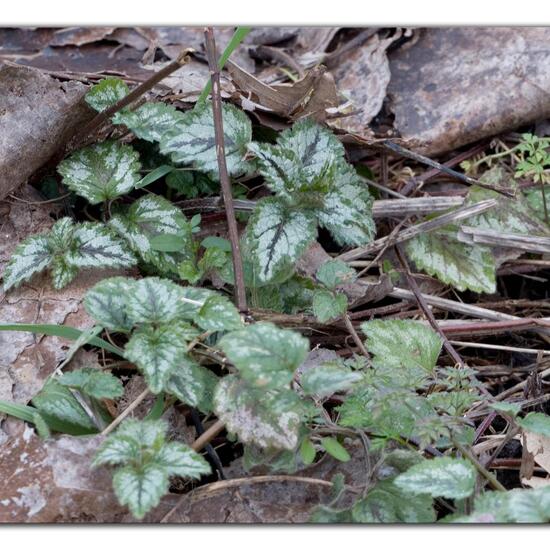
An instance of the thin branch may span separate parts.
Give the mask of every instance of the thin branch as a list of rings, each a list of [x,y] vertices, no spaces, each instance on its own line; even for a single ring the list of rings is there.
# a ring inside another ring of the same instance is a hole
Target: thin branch
[[[206,27],[205,32],[205,42],[212,83],[212,104],[215,132],[216,149],[221,187],[225,208],[229,235],[231,243],[237,306],[241,313],[245,313],[247,309],[244,275],[240,250],[238,229],[233,204],[231,186],[226,164],[223,125],[222,107],[220,89],[220,75],[216,51],[214,35],[212,27]]]
[[[180,68],[187,63],[189,59],[188,54],[193,50],[185,49],[181,53],[178,58],[156,73],[150,78],[135,88],[130,93],[110,107],[100,112],[89,122],[82,129],[79,133],[76,139],[78,143],[82,142],[86,137],[112,117],[114,114],[135,101],[166,77]]]
[[[118,416],[102,431],[100,435],[105,436],[112,432],[130,413],[134,411],[139,404],[150,394],[148,387],[143,392],[139,394],[133,402]]]
[[[224,429],[225,425],[221,420],[217,420],[214,424],[207,429],[204,433],[197,438],[191,446],[191,448],[197,452],[210,443],[210,441]]]
[[[370,358],[368,351],[359,337],[352,323],[348,313],[346,312],[343,316],[344,321],[347,329],[352,338],[365,357]]]

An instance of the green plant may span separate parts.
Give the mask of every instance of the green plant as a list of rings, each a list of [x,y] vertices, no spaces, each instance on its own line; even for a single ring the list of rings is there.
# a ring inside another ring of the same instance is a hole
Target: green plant
[[[159,503],[161,497],[168,492],[170,475],[196,479],[205,474],[210,473],[210,466],[201,456],[182,443],[166,440],[166,424],[162,421],[146,421],[126,420],[114,434],[110,435],[99,450],[93,462],[94,467],[105,464],[117,466],[113,479],[113,487],[120,503],[128,506],[136,518],[141,518]]]

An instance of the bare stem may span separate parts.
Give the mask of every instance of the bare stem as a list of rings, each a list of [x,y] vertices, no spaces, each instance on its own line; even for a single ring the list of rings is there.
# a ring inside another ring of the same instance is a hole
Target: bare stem
[[[212,84],[212,104],[215,133],[216,149],[220,180],[225,209],[229,235],[231,242],[237,306],[241,313],[247,312],[247,307],[242,260],[240,251],[238,230],[232,197],[231,186],[226,164],[223,125],[222,107],[220,89],[220,75],[214,36],[212,27],[206,27],[205,32],[205,43]]]
[[[207,429],[202,435],[197,438],[191,446],[192,449],[197,452],[210,443],[214,437],[220,433],[224,428],[225,424],[221,420],[217,420],[214,424]]]
[[[147,397],[149,393],[149,389],[148,388],[141,393],[140,393],[134,401],[118,416],[102,431],[100,435],[105,436],[112,432],[143,400]]]

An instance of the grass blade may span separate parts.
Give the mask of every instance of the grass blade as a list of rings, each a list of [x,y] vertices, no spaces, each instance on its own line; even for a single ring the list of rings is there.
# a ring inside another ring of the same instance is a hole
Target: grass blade
[[[251,30],[251,27],[237,27],[230,41],[223,52],[218,63],[220,70],[225,66],[225,64],[233,52],[241,43]],[[208,80],[197,102],[199,104],[205,101],[211,91],[211,80]]]

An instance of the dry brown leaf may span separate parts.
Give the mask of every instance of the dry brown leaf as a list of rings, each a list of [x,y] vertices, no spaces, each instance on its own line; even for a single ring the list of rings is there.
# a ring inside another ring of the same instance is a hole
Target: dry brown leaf
[[[550,28],[544,27],[455,27],[423,29],[415,45],[408,48],[400,48],[390,54],[391,80],[388,89],[392,102],[392,109],[395,114],[395,127],[409,142],[408,147],[427,155],[435,155],[524,124],[550,116]]]

